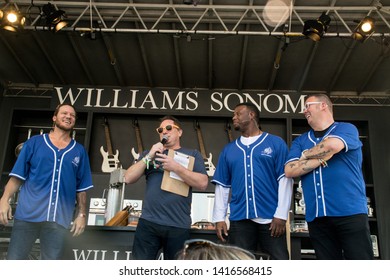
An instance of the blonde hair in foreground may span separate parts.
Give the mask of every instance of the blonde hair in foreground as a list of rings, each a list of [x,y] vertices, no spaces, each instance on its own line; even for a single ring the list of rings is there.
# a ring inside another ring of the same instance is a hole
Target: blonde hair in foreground
[[[184,247],[178,254],[177,259],[180,260],[254,260],[255,256],[250,252],[238,247],[218,244],[212,242],[207,240],[190,240],[185,243]]]

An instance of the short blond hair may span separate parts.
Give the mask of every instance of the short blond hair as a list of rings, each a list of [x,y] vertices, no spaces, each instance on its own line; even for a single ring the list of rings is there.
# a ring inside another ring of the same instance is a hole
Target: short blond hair
[[[239,247],[219,244],[217,244],[208,240],[200,239],[192,239],[185,242],[184,247],[178,254],[176,259],[181,260],[254,260],[255,256],[250,252]]]
[[[321,93],[314,93],[312,94],[308,94],[310,95],[306,96],[305,101],[309,98],[311,97],[315,97],[318,101],[324,102],[328,107],[331,113],[333,113],[333,104],[329,96],[325,94]]]

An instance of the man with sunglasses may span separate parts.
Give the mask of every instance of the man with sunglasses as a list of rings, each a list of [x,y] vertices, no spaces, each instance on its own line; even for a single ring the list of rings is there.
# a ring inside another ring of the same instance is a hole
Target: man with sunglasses
[[[133,246],[133,258],[140,260],[149,260],[156,259],[159,249],[163,248],[164,259],[175,260],[176,253],[182,249],[184,242],[190,238],[192,187],[204,192],[208,185],[208,178],[205,167],[203,158],[199,151],[182,147],[181,148],[180,139],[183,133],[182,126],[177,118],[170,116],[165,116],[160,121],[160,125],[156,130],[160,137],[160,141],[153,145],[150,149],[143,152],[137,162],[128,168],[125,174],[125,182],[129,184],[136,182],[144,174],[147,182],[143,204],[142,214],[137,225]],[[165,170],[176,173],[190,188],[188,196],[184,196],[161,189],[162,178]],[[167,155],[168,148],[195,158],[194,165],[192,171],[186,168]]]
[[[373,252],[368,220],[368,212],[364,181],[362,171],[362,146],[357,129],[353,124],[334,121],[332,103],[328,96],[324,94],[313,94],[306,97],[304,115],[312,129],[294,140],[291,147],[285,169],[286,177],[301,177],[306,210],[306,219],[312,244],[316,254],[317,259],[327,260],[332,259],[373,259]]]
[[[217,237],[225,243],[228,234],[228,241],[232,244],[257,253],[259,246],[262,253],[270,255],[271,259],[289,259],[286,236],[286,223],[291,203],[292,186],[293,180],[284,177],[284,165],[288,152],[288,147],[284,140],[279,137],[262,131],[259,124],[259,111],[253,103],[241,103],[234,108],[233,123],[234,129],[241,132],[241,137],[227,144],[221,152],[218,163],[212,182],[216,185],[215,194],[215,202],[213,214],[213,220],[216,224]],[[231,192],[230,207],[230,225],[229,232],[225,220],[227,212],[229,196]]]

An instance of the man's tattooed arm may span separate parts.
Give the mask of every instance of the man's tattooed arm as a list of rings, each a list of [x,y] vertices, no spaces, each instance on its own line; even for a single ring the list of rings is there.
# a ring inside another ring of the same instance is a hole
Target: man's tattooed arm
[[[298,177],[300,176],[308,173],[320,166],[321,164],[318,159],[307,159],[305,160],[301,159],[299,160],[293,161],[289,163],[285,166],[285,175],[288,177]]]
[[[326,145],[325,141],[326,142],[328,138],[324,139],[324,140],[314,147],[310,149],[304,151],[300,159],[306,160],[309,159],[322,159],[327,160],[331,158],[333,154],[332,155],[330,148]]]
[[[294,177],[298,177],[306,174],[312,171],[320,166],[327,167],[328,165],[327,161],[332,158],[332,156],[340,151],[344,148],[344,143],[340,139],[336,138],[326,138],[321,142],[314,147],[304,151],[303,152],[300,159],[295,161],[289,162],[285,167],[285,175],[290,178]]]

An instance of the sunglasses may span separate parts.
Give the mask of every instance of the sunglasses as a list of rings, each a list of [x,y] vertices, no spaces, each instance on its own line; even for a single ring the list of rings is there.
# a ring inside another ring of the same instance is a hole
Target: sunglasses
[[[214,248],[220,248],[223,250],[227,250],[226,252],[230,251],[232,254],[229,256],[233,258],[231,259],[240,258],[237,256],[233,256],[235,255],[232,251],[232,250],[236,250],[250,259],[256,259],[255,255],[248,251],[238,247],[232,246],[221,245],[205,239],[192,239],[185,241],[184,246],[184,247],[181,254],[182,254],[183,259],[194,250],[203,250],[209,248],[209,249]],[[228,255],[224,255],[225,257]]]
[[[160,127],[156,128],[157,133],[161,134],[164,130],[164,129],[168,131],[171,131],[173,128],[180,129],[180,127],[176,125],[168,125],[164,127]]]
[[[304,107],[306,110],[309,109],[310,105],[316,104],[320,104],[324,102],[317,101],[315,102],[307,102],[304,106]]]

